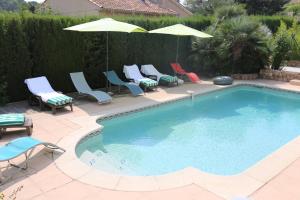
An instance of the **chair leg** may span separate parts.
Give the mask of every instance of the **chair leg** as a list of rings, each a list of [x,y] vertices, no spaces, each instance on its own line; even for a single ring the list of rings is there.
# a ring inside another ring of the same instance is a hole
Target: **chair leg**
[[[71,102],[70,107],[71,111],[73,111],[73,104]]]
[[[56,108],[54,107],[52,107],[52,113],[53,115],[56,114]]]
[[[26,127],[26,131],[28,136],[31,136],[33,131],[33,125]]]

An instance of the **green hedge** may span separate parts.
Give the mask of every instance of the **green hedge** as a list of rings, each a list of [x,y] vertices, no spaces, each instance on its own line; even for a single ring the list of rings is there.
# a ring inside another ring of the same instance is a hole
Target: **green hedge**
[[[69,76],[69,72],[83,71],[90,85],[94,88],[104,87],[105,83],[105,78],[102,73],[105,69],[106,41],[106,33],[83,33],[63,31],[63,28],[92,20],[97,18],[75,18],[58,16],[32,15],[28,14],[24,15],[0,13],[0,79],[1,83],[0,92],[0,103],[5,98],[5,94],[9,97],[9,101],[16,101],[25,99],[28,94],[28,92],[24,84],[24,79],[43,75],[47,77],[54,88],[64,92],[72,92],[74,89]],[[115,69],[123,79],[122,66],[125,64],[144,64],[151,63],[158,67],[162,72],[171,73],[169,63],[175,61],[176,47],[176,37],[172,36],[136,33],[137,34],[109,33],[109,65],[110,69]],[[200,30],[204,29],[212,23],[213,19],[212,17],[195,16],[187,18],[167,17],[155,17],[151,18],[139,16],[119,16],[114,18],[118,20],[135,24],[143,27],[149,30],[178,23],[182,23]],[[188,38],[180,38],[179,60],[185,67],[190,65],[188,58],[191,46],[191,40]],[[282,17],[265,17],[261,16],[256,18],[267,24],[273,31],[276,30]],[[289,22],[292,18],[283,18]]]
[[[267,26],[273,33],[275,33],[280,25],[280,21],[284,21],[287,25],[288,27],[292,26],[294,17],[284,16],[250,16],[253,18],[261,22]]]

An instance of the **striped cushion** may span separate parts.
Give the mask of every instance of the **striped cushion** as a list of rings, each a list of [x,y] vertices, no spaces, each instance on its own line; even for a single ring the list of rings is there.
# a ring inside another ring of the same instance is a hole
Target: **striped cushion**
[[[51,104],[55,106],[59,106],[64,105],[68,103],[70,103],[74,100],[72,98],[65,95],[59,95],[59,96],[48,99],[47,103]]]
[[[146,87],[156,87],[158,85],[157,81],[155,81],[150,79],[148,80],[142,80],[140,83],[141,86]]]
[[[159,81],[164,82],[170,83],[174,83],[178,81],[178,79],[175,75],[175,77],[167,75],[166,76],[162,76]]]
[[[25,115],[23,114],[4,114],[0,115],[0,126],[17,125],[23,125],[25,121]]]

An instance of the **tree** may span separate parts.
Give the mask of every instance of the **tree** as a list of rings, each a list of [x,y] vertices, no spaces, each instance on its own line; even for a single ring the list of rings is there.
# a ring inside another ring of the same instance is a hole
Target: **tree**
[[[234,0],[186,0],[185,5],[188,9],[195,13],[198,13],[204,15],[209,15],[214,13],[214,10],[220,7],[234,4],[235,3]]]
[[[292,27],[288,28],[286,24],[282,21],[280,26],[273,38],[272,43],[273,50],[272,51],[272,68],[277,69],[284,64],[284,62],[292,58],[293,59],[299,59],[300,49],[299,45],[300,39],[300,29],[297,21],[295,20]]]
[[[36,13],[36,12],[39,8],[40,4],[34,1],[28,2],[23,1],[25,0],[0,0],[0,11],[18,12],[19,11],[28,11],[32,13]]]
[[[248,14],[268,15],[272,15],[278,12],[283,11],[285,4],[289,3],[291,1],[289,0],[235,0],[239,3],[241,3],[245,4]]]
[[[19,9],[23,6],[21,5],[25,4],[27,3],[23,0],[0,0],[0,12],[1,10],[8,11],[19,11]]]
[[[271,52],[269,46],[269,40],[271,33],[269,29],[258,22],[242,14],[241,9],[229,8],[220,10],[219,12],[228,14],[225,18],[217,19],[220,23],[211,26],[205,31],[214,36],[214,37],[208,40],[198,39],[193,42],[192,50],[192,54],[190,57],[191,61],[201,63],[202,70],[210,72],[210,75],[220,74],[247,73],[258,73],[259,70],[269,63],[269,59]],[[214,15],[219,16],[218,12]]]

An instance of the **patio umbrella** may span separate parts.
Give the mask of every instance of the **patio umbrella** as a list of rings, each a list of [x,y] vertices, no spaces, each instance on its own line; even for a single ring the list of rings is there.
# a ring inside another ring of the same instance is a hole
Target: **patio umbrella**
[[[177,42],[176,59],[176,63],[178,59],[178,52],[179,40],[179,36],[193,36],[201,38],[209,38],[213,37],[213,36],[189,27],[181,24],[177,24],[175,25],[174,25],[166,27],[153,30],[149,31],[149,33],[164,34],[172,35],[176,35],[177,37]]]
[[[71,31],[86,32],[106,32],[107,41],[106,42],[106,72],[108,72],[108,63],[109,65],[108,52],[109,32],[123,32],[127,33],[138,32],[147,32],[144,28],[134,25],[128,23],[120,22],[110,18],[104,18],[99,20],[81,24],[69,27],[64,29],[65,30]],[[106,83],[106,89],[108,89],[108,80]]]

